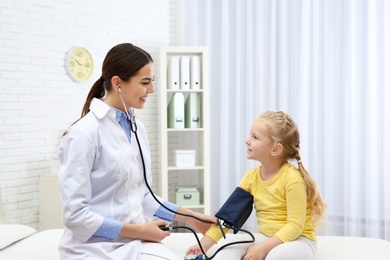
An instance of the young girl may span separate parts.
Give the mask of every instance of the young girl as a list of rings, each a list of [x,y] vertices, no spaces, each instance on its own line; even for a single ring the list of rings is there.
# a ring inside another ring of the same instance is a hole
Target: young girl
[[[218,253],[215,259],[271,260],[278,259],[314,259],[316,248],[316,225],[321,222],[326,207],[313,180],[303,166],[300,154],[300,138],[297,126],[289,115],[283,112],[268,111],[255,119],[251,128],[250,135],[246,140],[248,159],[259,161],[261,165],[247,172],[240,182],[240,187],[254,196],[254,204],[257,218],[259,234],[256,234],[256,242],[248,247],[238,246],[239,250],[227,247]],[[212,225],[200,242],[205,252],[222,238],[220,227]],[[198,245],[194,245],[187,250],[187,254],[202,254]],[[289,163],[288,160],[297,160],[298,169]]]
[[[177,213],[184,213],[213,222],[210,217],[159,199],[170,211],[158,204],[147,187],[144,176],[152,187],[151,159],[145,126],[136,118],[136,127],[132,121],[134,108],[141,110],[154,90],[154,67],[152,57],[142,49],[129,43],[115,45],[107,54],[102,65],[102,75],[93,85],[88,95],[80,118],[65,133],[58,150],[61,166],[59,177],[62,196],[62,208],[65,230],[59,246],[60,259],[108,259],[137,259],[148,260],[169,259],[181,259],[160,242],[171,233],[159,227],[173,220],[180,220],[188,223],[203,234],[211,225]]]

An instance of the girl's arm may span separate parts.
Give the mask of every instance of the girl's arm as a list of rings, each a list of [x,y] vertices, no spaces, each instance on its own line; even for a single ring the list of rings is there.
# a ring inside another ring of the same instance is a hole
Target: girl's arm
[[[198,218],[204,220],[205,220],[209,223],[205,223],[198,220],[194,218],[180,215],[181,214],[176,214],[174,218],[174,220],[185,222],[192,226],[193,227],[198,231],[203,234],[205,234],[208,229],[210,228],[211,224],[212,223],[216,223],[216,218],[214,217],[209,216],[205,214],[200,213],[184,207],[179,207],[178,210],[179,213],[196,216]]]

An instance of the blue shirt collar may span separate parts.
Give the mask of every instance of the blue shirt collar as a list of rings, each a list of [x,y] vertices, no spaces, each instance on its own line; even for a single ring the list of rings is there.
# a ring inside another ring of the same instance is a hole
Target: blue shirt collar
[[[127,117],[127,114],[124,112],[111,106],[110,107],[115,113],[115,119],[120,126],[121,126],[125,133],[129,141],[130,143],[131,141],[131,126],[130,122]],[[127,112],[129,113],[131,117],[131,115],[130,111]]]
[[[115,117],[116,120],[119,124],[123,119],[123,121],[127,121],[127,117],[126,113],[114,107],[110,106],[115,112],[116,116]]]

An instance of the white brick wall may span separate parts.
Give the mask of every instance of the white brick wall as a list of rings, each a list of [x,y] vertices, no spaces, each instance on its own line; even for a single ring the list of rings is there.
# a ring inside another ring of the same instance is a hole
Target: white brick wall
[[[100,75],[102,62],[108,50],[115,45],[122,42],[131,42],[149,51],[156,61],[156,74],[158,62],[158,50],[160,46],[176,43],[176,0],[68,0],[64,1],[54,0],[1,0],[0,5],[0,187],[2,192],[5,223],[18,223],[25,224],[38,228],[39,210],[39,175],[44,174],[56,174],[58,169],[56,150],[62,133],[70,123],[78,118],[90,87]],[[74,46],[82,46],[88,48],[94,57],[95,69],[91,79],[84,83],[74,83],[67,75],[64,68],[64,59],[67,51]],[[157,93],[155,93],[143,110],[137,111],[138,117],[144,121],[149,133],[154,172],[157,175]],[[158,78],[155,85],[158,92]]]

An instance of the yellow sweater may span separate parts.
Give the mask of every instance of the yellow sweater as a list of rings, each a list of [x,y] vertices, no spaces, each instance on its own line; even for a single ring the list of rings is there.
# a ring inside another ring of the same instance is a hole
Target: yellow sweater
[[[265,181],[262,180],[260,174],[261,166],[252,169],[245,174],[241,181],[239,186],[254,196],[254,205],[256,212],[258,227],[258,231],[268,236],[276,236],[285,243],[296,239],[300,236],[304,236],[314,241],[316,240],[315,228],[312,219],[311,209],[307,205],[306,185],[299,171],[291,164],[285,163],[278,172],[272,179]],[[220,240],[222,236],[220,229],[215,224],[205,233],[216,242]]]

